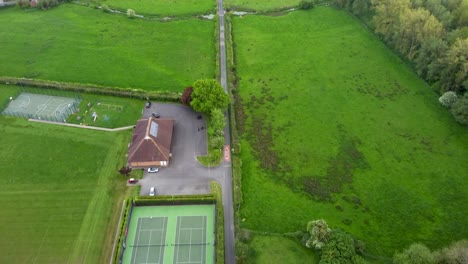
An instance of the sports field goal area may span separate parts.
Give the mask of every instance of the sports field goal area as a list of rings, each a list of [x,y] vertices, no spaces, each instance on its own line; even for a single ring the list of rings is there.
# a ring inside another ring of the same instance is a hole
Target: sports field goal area
[[[37,119],[58,122],[65,122],[70,115],[75,112],[77,107],[82,100],[75,98],[46,95],[40,94],[26,93],[22,92],[18,97],[14,98],[11,97],[8,105],[2,112],[3,115],[8,115],[31,119]]]
[[[177,206],[135,206],[132,211],[125,244],[125,250],[123,254],[122,263],[127,264],[206,264],[210,264],[214,263],[215,251],[214,239],[215,235],[214,220],[214,205],[181,205]]]

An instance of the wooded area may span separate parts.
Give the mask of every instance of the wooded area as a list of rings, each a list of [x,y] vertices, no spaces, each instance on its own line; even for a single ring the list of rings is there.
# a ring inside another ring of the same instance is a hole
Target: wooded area
[[[457,121],[463,124],[468,124],[468,104],[463,95],[468,89],[468,0],[336,0],[338,6],[349,10],[369,26],[391,47],[397,51],[412,64],[418,74],[430,84],[441,95],[449,91],[456,92],[459,102],[449,107],[453,115],[457,117]]]

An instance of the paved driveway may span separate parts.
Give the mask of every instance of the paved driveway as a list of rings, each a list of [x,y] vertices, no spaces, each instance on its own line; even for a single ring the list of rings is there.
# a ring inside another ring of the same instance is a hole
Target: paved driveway
[[[154,102],[150,109],[144,108],[143,118],[148,118],[152,112],[156,112],[160,114],[160,118],[173,118],[175,121],[172,142],[172,156],[168,167],[161,167],[158,173],[149,173],[145,170],[144,177],[140,182],[142,187],[140,195],[147,195],[151,186],[156,187],[157,194],[165,195],[170,194],[201,194],[210,192],[209,185],[210,176],[207,169],[199,164],[195,157],[202,155],[206,155],[207,150],[206,147],[207,142],[206,131],[206,124],[201,115],[195,112],[190,108],[179,104],[165,103],[160,103]]]

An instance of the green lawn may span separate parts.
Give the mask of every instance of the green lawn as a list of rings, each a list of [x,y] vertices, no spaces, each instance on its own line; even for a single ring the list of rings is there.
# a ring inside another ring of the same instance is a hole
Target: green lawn
[[[143,100],[106,96],[89,94],[83,94],[82,101],[79,106],[80,112],[76,112],[68,117],[68,123],[83,124],[100,127],[113,128],[136,125],[137,120],[141,119],[142,113],[145,103]],[[92,114],[94,111],[98,116],[95,122]],[[89,103],[91,107],[87,107]]]
[[[216,5],[215,0],[183,0],[185,1],[177,0],[160,0],[156,1],[148,0],[134,0],[130,1],[126,0],[109,0],[101,2],[107,5],[111,8],[126,9],[131,9],[135,10],[137,14],[148,14],[165,16],[184,15],[189,15],[204,14],[215,13]]]
[[[465,129],[454,122],[448,111],[438,104],[437,97],[406,65],[375,37],[344,11],[322,7],[306,12],[300,11],[277,17],[251,16],[233,19],[234,37],[236,41],[237,71],[240,77],[239,90],[246,116],[242,144],[243,194],[244,202],[241,208],[242,225],[248,229],[282,233],[303,229],[310,219],[325,218],[331,227],[340,227],[365,242],[371,255],[389,256],[414,242],[422,242],[434,249],[448,245],[452,241],[467,238],[468,192],[468,140]]]
[[[0,246],[3,252],[0,256],[0,263],[106,263],[110,257],[110,250],[115,229],[109,230],[117,224],[111,216],[113,210],[120,209],[116,198],[126,191],[119,186],[125,186],[123,177],[117,175],[118,166],[125,152],[131,132],[109,133],[35,123],[21,119],[0,115],[0,143],[3,147],[0,153],[0,167],[3,172],[0,178],[0,201],[2,205],[0,212]],[[8,88],[1,87],[0,96],[8,92]]]
[[[278,9],[282,8],[291,7],[297,6],[300,0],[272,0],[268,1],[250,0],[227,0],[224,5],[228,8],[243,10],[247,9],[250,10],[259,10],[261,11]]]
[[[215,74],[215,46],[214,35],[215,25],[214,21],[191,19],[164,23],[139,19],[130,19],[125,16],[106,13],[99,10],[71,4],[63,4],[55,8],[45,11],[38,10],[26,12],[18,8],[0,8],[0,24],[9,26],[0,28],[0,62],[0,72],[2,76],[23,77],[71,82],[97,84],[110,86],[140,88],[151,90],[181,91],[196,80],[203,78],[213,78]]]
[[[272,236],[254,235],[253,239],[249,243],[249,248],[254,251],[249,256],[248,263],[262,264],[279,263],[311,264],[318,263],[318,259],[314,251],[300,246],[297,242],[287,238],[279,236]]]

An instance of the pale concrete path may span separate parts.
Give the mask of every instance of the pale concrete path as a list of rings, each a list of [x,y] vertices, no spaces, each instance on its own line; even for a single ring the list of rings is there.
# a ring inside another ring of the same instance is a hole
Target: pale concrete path
[[[109,132],[115,132],[125,130],[129,130],[134,128],[134,126],[129,126],[111,129],[110,128],[106,128],[90,126],[76,125],[78,124],[62,123],[49,121],[34,119],[28,119],[28,121],[43,123],[57,125],[73,127],[82,128],[87,129],[104,131]]]

